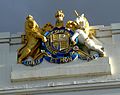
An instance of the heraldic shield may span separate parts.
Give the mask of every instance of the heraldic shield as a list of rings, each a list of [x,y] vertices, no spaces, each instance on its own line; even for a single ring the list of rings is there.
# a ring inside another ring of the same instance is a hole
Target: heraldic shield
[[[69,48],[69,37],[70,39],[69,33],[55,33],[51,35],[50,36],[50,44],[52,48],[59,51],[63,51],[67,48]]]
[[[73,52],[73,46],[70,39],[74,33],[70,30],[69,30],[64,27],[59,28],[55,27],[53,30],[46,32],[44,36],[49,40],[45,43],[43,45],[46,50],[46,52],[50,55],[52,56],[45,56],[45,59],[50,62],[55,63],[65,63],[71,61],[77,57],[77,56],[76,52]]]

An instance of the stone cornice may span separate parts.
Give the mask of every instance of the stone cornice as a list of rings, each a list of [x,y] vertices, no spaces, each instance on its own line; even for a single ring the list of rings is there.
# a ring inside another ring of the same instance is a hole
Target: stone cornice
[[[115,76],[105,76],[101,77],[88,80],[79,81],[75,81],[63,83],[60,84],[60,82],[56,83],[58,82],[51,82],[47,84],[49,85],[41,85],[43,86],[39,85],[33,86],[28,85],[18,86],[13,86],[5,88],[0,89],[0,94],[8,94],[23,93],[32,93],[30,94],[35,93],[53,93],[57,92],[58,93],[62,92],[77,91],[91,90],[104,89],[104,90],[107,89],[119,88],[120,86],[120,75],[117,75],[117,77]]]

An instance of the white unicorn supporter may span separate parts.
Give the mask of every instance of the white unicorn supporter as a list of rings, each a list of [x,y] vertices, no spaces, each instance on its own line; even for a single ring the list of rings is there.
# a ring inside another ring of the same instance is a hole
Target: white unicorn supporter
[[[87,33],[84,32],[86,32],[85,27],[86,21],[83,13],[81,16],[77,17],[75,21],[78,25],[78,29],[76,29],[74,34],[71,38],[72,42],[75,42],[76,37],[78,37],[78,39],[79,43],[83,44],[89,49],[96,51],[102,56],[104,55],[103,47],[99,45],[96,45],[94,41],[91,39],[89,37]]]

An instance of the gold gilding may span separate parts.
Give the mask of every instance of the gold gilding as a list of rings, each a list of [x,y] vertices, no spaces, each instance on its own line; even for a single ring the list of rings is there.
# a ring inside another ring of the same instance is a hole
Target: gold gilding
[[[30,56],[34,59],[38,58],[38,54],[41,55],[39,54],[41,51],[38,47],[42,46],[41,45],[41,43],[39,41],[43,42],[41,41],[46,42],[47,41],[46,37],[41,34],[42,31],[41,30],[38,25],[34,19],[30,14],[26,19],[25,24],[25,35],[26,39],[25,37],[26,41],[25,43],[18,51],[18,63],[22,63],[22,61],[28,57],[29,56]]]
[[[52,30],[56,27],[58,28],[65,27],[65,29],[75,31],[77,29],[81,29],[90,37],[95,36],[95,30],[91,29],[89,25],[89,23],[87,19],[84,15],[81,16],[82,22],[72,21],[67,21],[66,25],[64,27],[64,16],[65,16],[62,10],[58,10],[55,15],[56,21],[54,27],[50,22],[46,24],[41,28],[39,26],[34,19],[33,16],[29,15],[26,17],[25,26],[25,32],[21,35],[22,41],[23,46],[19,49],[18,50],[18,58],[17,60],[20,65],[22,62],[23,61],[29,57],[32,57],[33,60],[35,60],[39,58],[41,58],[46,55],[49,56],[46,52],[42,52],[41,48],[42,46],[42,42],[47,42],[45,43],[49,51],[50,49],[52,53],[52,54],[56,54],[58,52],[68,52],[70,47],[71,41],[71,35],[67,32],[65,32],[65,30]],[[78,54],[79,54],[84,57],[90,58],[90,55],[87,53],[79,49],[77,50]],[[47,32],[49,32],[49,36],[48,34],[45,38],[44,34]],[[66,60],[63,58],[59,61],[63,62]],[[76,11],[78,18],[80,17]],[[73,43],[73,47],[74,46],[76,43]],[[69,60],[72,60],[70,57]],[[52,58],[50,61],[52,62]],[[83,26],[85,27],[82,27]]]

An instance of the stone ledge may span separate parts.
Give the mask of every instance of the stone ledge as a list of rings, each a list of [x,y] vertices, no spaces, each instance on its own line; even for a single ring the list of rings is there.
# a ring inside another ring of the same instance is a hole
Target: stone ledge
[[[115,29],[119,30],[120,28],[120,23],[112,23],[111,25],[111,29],[117,30]]]
[[[0,39],[8,38],[9,40],[10,36],[10,32],[1,32],[0,35]]]
[[[109,62],[109,58],[105,57],[106,58],[99,58],[95,60],[90,61],[90,62],[79,63],[80,61],[81,60],[77,60],[69,64],[70,63],[66,64],[56,64],[58,65],[54,64],[55,65],[51,64],[48,64],[52,66],[46,67],[38,68],[40,66],[36,67],[26,67],[25,65],[25,68],[20,67],[21,64],[16,66],[18,66],[18,69],[15,69],[14,65],[12,68],[11,77],[11,81],[25,81],[32,80],[41,79],[45,80],[44,79],[56,78],[71,77],[75,77],[73,76],[80,77],[90,76],[95,75],[93,76],[106,75],[111,74],[111,71]],[[44,64],[39,64],[41,65],[45,64],[43,63]]]

